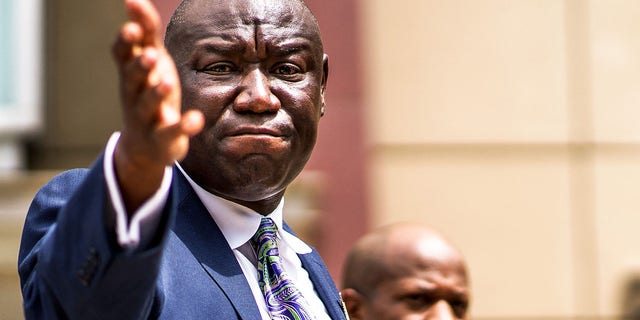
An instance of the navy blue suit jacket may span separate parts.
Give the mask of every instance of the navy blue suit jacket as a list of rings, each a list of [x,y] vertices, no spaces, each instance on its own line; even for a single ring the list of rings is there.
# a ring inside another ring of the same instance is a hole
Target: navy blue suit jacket
[[[53,179],[38,192],[31,205],[24,226],[18,264],[24,303],[25,318],[33,319],[261,319],[249,286],[233,253],[213,219],[179,170],[175,170],[169,198],[163,213],[163,220],[157,236],[149,247],[131,252],[124,251],[117,243],[112,221],[108,221],[112,210],[108,196],[100,158],[91,169],[77,169],[65,172]],[[299,256],[332,319],[345,319],[338,292],[320,256],[314,252]]]

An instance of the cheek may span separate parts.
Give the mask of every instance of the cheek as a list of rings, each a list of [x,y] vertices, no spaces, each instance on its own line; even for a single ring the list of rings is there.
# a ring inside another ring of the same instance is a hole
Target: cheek
[[[225,87],[209,86],[195,86],[183,86],[183,95],[182,99],[183,107],[189,109],[197,108],[201,109],[206,108],[210,108],[214,105],[222,104],[223,101],[227,100],[227,96],[231,95],[229,88]]]
[[[271,82],[271,92],[276,95],[283,105],[292,104],[299,106],[305,106],[312,109],[319,114],[320,108],[322,104],[322,93],[320,84],[315,81],[313,77],[309,77],[304,81],[291,83],[291,82],[278,81],[278,80]]]
[[[181,77],[182,93],[182,109],[199,109],[205,111],[212,109],[220,109],[228,105],[233,101],[232,98],[237,86],[233,81],[227,83],[213,82],[205,76],[191,71]]]
[[[300,125],[316,127],[321,117],[322,97],[319,93],[313,92],[311,88],[305,88],[286,91],[278,91],[277,97],[280,99],[282,108],[290,115],[295,123]]]
[[[307,114],[308,115],[292,115],[295,127],[297,132],[298,138],[297,144],[301,145],[300,146],[301,152],[310,155],[315,145],[317,140],[318,122],[318,118]]]

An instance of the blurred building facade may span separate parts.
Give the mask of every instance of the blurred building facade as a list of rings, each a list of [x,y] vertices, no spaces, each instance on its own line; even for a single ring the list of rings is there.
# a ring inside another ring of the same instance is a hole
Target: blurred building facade
[[[640,151],[640,39],[640,2],[633,0],[361,0],[307,0],[320,22],[330,63],[327,113],[321,124],[319,142],[307,170],[291,190],[291,204],[302,232],[321,252],[337,281],[345,252],[356,238],[371,228],[397,221],[417,221],[432,225],[450,236],[466,255],[471,271],[474,319],[573,319],[577,317],[614,319],[637,305],[637,280],[640,269],[640,255],[634,245],[640,241]],[[28,151],[24,170],[4,175],[0,187],[0,206],[2,215],[0,272],[4,319],[19,318],[20,310],[15,265],[21,224],[31,196],[53,173],[66,168],[90,165],[120,122],[116,71],[110,57],[110,44],[125,14],[119,1],[47,0],[44,17],[44,72],[42,130],[23,139]],[[165,22],[178,0],[157,0]]]
[[[640,96],[640,1],[574,0],[392,1],[362,1],[366,94],[368,137],[371,141],[370,198],[372,225],[379,225],[398,220],[419,220],[433,225],[451,235],[468,257],[474,294],[473,313],[479,318],[618,316],[627,279],[640,268],[640,255],[635,244],[640,241],[640,204],[640,132],[638,128]]]

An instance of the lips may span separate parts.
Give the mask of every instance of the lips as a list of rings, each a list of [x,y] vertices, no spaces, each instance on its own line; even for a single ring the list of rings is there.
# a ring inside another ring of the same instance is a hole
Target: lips
[[[269,124],[257,125],[237,125],[233,128],[227,127],[228,130],[224,130],[220,140],[220,152],[225,155],[236,161],[251,159],[262,159],[261,156],[268,156],[264,159],[280,158],[290,153],[291,143],[291,135],[286,133],[292,132],[286,125],[282,129]]]
[[[253,135],[264,135],[276,137],[282,137],[286,135],[282,131],[277,129],[268,127],[246,126],[240,126],[228,131],[226,136],[230,136]]]

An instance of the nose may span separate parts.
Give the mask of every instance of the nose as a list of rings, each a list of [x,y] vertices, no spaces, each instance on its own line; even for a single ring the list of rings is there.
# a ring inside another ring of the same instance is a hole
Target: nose
[[[426,319],[431,320],[450,320],[457,319],[451,307],[447,301],[441,300],[431,306],[431,311]]]
[[[243,76],[240,85],[240,90],[241,90],[234,100],[234,109],[238,112],[253,112],[257,113],[276,112],[281,106],[280,100],[272,93],[268,79],[264,73],[259,68],[255,68]]]

